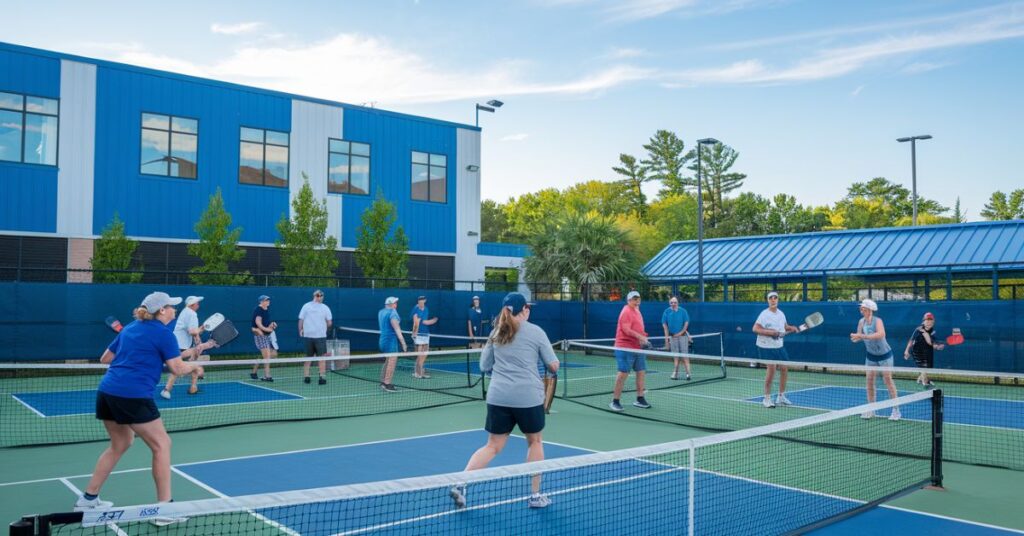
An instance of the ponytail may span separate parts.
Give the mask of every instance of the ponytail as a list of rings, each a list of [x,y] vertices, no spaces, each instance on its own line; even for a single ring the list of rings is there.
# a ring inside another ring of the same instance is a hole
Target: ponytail
[[[145,306],[139,306],[133,311],[133,315],[136,320],[143,321],[153,320],[155,317],[155,315],[149,312]]]
[[[512,342],[518,330],[518,324],[511,312],[510,307],[503,307],[499,316],[497,326],[491,337],[494,343],[503,345]]]

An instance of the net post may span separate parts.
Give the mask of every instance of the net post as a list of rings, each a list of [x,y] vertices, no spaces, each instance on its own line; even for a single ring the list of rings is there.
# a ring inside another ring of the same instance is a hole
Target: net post
[[[689,449],[688,501],[688,530],[687,535],[694,536],[695,532],[695,445],[691,442]]]
[[[932,410],[932,449],[931,474],[932,486],[941,488],[943,484],[942,460],[943,456],[942,450],[944,406],[943,401],[943,394],[941,389],[933,390],[933,396],[931,400]]]
[[[9,536],[35,536],[35,517],[31,516],[26,516],[9,524]]]

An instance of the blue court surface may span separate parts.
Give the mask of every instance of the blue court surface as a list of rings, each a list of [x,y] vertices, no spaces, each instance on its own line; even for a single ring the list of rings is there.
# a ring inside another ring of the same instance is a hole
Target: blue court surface
[[[1024,402],[1008,400],[944,396],[944,423],[1015,429],[1024,429]],[[866,403],[866,388],[858,387],[824,386],[787,392],[786,396],[794,406],[826,410],[838,410],[857,406]],[[900,407],[903,418],[914,420],[930,420],[930,401],[925,400]],[[878,401],[889,400],[888,392],[883,386],[876,389]],[[763,396],[747,398],[747,401],[759,403],[763,400]],[[898,392],[898,397],[912,394],[909,392]]]
[[[470,484],[467,509],[455,509],[445,487],[349,500],[344,507],[333,508],[327,503],[311,509],[298,506],[261,509],[256,512],[264,521],[304,535],[425,532],[451,534],[641,534],[666,531],[668,522],[685,534],[687,525],[688,469],[629,458],[620,462],[545,474],[543,488],[553,502],[547,509],[528,509],[528,478]],[[477,430],[371,443],[178,465],[176,471],[221,496],[237,496],[406,478],[461,471],[472,453],[486,442],[486,432]],[[823,514],[843,512],[858,504],[854,501],[700,471],[695,485],[698,492],[696,525],[699,533],[745,533],[755,526],[758,533],[772,533],[820,518]],[[883,507],[821,530],[820,534],[888,533],[898,529],[918,533],[997,535],[1008,531]],[[520,463],[525,459],[526,439],[513,436],[491,467]],[[546,442],[545,452],[548,459],[585,454],[591,451]],[[788,514],[774,517],[750,504],[774,504],[774,510]],[[615,510],[625,515],[608,515]]]
[[[241,382],[204,382],[200,384],[201,392],[197,395],[188,395],[188,379],[184,378],[175,385],[171,400],[166,400],[158,395],[164,384],[154,387],[154,399],[161,410],[232,404],[302,399],[303,397],[293,394],[268,388],[263,386]],[[76,415],[91,415],[95,413],[97,390],[70,391],[15,393],[14,397],[38,415],[45,417],[52,417]]]

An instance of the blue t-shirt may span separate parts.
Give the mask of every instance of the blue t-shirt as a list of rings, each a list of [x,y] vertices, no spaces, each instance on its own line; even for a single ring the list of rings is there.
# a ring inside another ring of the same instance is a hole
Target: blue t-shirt
[[[429,308],[425,307],[421,310],[417,304],[412,309],[410,313],[410,320],[414,322],[414,317],[419,315],[420,323],[417,332],[418,335],[429,335],[429,326],[425,325],[423,322],[429,319]]]
[[[264,309],[258,305],[253,312],[251,327],[254,328],[259,328],[256,322],[256,318],[262,318],[262,327],[269,329],[271,322],[271,317],[268,309]],[[261,335],[268,336],[269,333],[261,330]]]
[[[472,328],[474,336],[482,336],[482,324],[484,316],[481,309],[470,307],[468,314],[468,319]]]
[[[662,316],[661,322],[663,325],[667,324],[670,335],[678,333],[682,330],[685,323],[689,322],[689,317],[687,311],[681,307],[674,311],[670,307],[665,309]]]
[[[380,334],[379,339],[379,345],[382,349],[398,343],[397,336],[391,324],[392,319],[400,321],[400,317],[395,309],[383,308],[378,312],[378,321]]]
[[[156,386],[159,382],[165,361],[179,357],[180,353],[177,341],[172,332],[166,325],[157,320],[131,322],[123,328],[107,348],[116,355],[102,379],[98,390],[108,394],[128,398],[153,398]]]

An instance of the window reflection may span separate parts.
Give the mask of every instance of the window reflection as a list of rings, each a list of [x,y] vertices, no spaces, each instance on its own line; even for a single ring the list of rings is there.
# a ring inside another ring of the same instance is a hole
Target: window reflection
[[[370,179],[370,144],[333,139],[329,139],[328,193],[342,194],[368,195]]]
[[[8,92],[0,92],[0,161],[18,162],[51,166],[57,166],[58,149],[59,101],[54,99]]]
[[[438,203],[447,203],[447,156],[442,154],[433,154],[413,151],[411,155],[412,164],[411,189],[412,200],[428,201]]]
[[[289,133],[248,127],[240,127],[239,183],[280,187],[287,187],[289,178]]]
[[[140,173],[144,174],[193,179],[197,179],[198,133],[198,120],[194,119],[153,113],[142,113]]]

